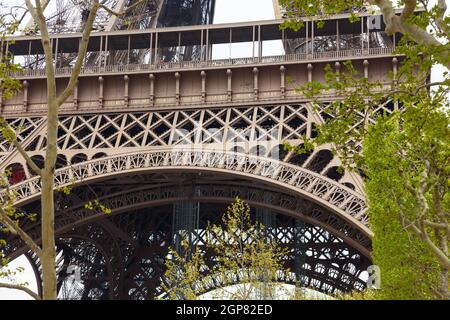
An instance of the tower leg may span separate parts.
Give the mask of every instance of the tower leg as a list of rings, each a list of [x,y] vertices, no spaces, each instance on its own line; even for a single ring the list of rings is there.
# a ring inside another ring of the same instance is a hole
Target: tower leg
[[[195,232],[199,227],[199,210],[200,208],[199,203],[188,201],[190,202],[176,203],[173,206],[173,235],[172,239],[174,248],[177,252],[181,252],[183,248],[182,247],[182,241],[185,240],[188,242],[189,246],[195,245],[196,241]]]

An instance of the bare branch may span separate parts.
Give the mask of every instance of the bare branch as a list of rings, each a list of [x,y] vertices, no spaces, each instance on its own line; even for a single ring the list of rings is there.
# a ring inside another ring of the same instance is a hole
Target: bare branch
[[[24,158],[26,162],[36,174],[41,174],[41,170],[37,165],[29,156],[25,150],[23,148],[16,138],[14,141],[13,139],[13,144],[18,151]]]
[[[45,16],[44,16],[41,4],[41,0],[36,0],[36,7],[33,6],[30,0],[25,0],[27,7],[35,22],[37,23],[41,33],[41,41],[43,46],[45,59],[45,69],[47,77],[47,91],[49,100],[56,96],[56,84],[54,68],[52,57],[52,47],[46,22]]]
[[[425,226],[427,226],[438,229],[442,229],[448,231],[450,231],[450,226],[448,224],[442,223],[433,222],[428,220],[424,220],[423,222]]]
[[[15,284],[1,283],[0,284],[0,288],[3,288],[14,289],[22,291],[26,293],[36,300],[41,300],[41,297],[37,294],[28,288],[24,286]]]
[[[102,4],[99,4],[99,0],[95,0],[92,6],[87,20],[84,29],[80,43],[78,54],[71,77],[68,84],[65,89],[62,93],[57,99],[57,105],[58,107],[62,105],[68,97],[72,94],[82,66],[83,60],[86,54],[90,36],[98,9],[101,8],[105,10],[112,15],[121,16],[135,8],[138,5],[144,2],[144,0],[139,1],[135,3],[126,9],[120,12],[116,12],[113,10]]]
[[[17,139],[16,135],[14,134],[14,130],[12,129],[4,118],[0,117],[0,127],[6,128],[4,129],[8,131],[9,131],[9,138],[5,137],[7,141],[9,139],[11,140],[10,141],[25,160],[26,162],[36,174],[41,174],[41,170],[37,165],[29,156],[20,143]]]
[[[403,180],[403,184],[407,190],[411,193],[412,196],[417,198],[418,197],[416,189],[409,183],[407,177],[406,179],[405,174],[403,170],[401,169],[399,169],[399,173]],[[402,157],[404,157],[404,156],[400,151],[396,152]],[[395,144],[395,141],[394,142]]]
[[[24,232],[20,226],[10,218],[3,208],[0,207],[0,221],[14,234],[18,235],[29,247],[37,256],[41,257],[42,255],[42,250],[26,232]]]
[[[375,5],[379,7],[383,14],[383,18],[386,25],[386,32],[389,34],[395,32],[394,24],[395,18],[396,17],[395,10],[391,1],[387,0],[369,0],[368,2],[373,5]]]
[[[9,8],[9,12],[0,14],[0,20],[5,21],[9,18],[13,21],[11,23],[19,25],[23,20],[27,14],[29,12],[28,11],[25,7],[21,6],[10,6]],[[21,18],[17,18],[16,12],[13,11],[18,10],[20,9],[24,10],[24,11],[20,17]]]
[[[92,30],[96,15],[99,8],[101,8],[105,10],[112,15],[121,16],[135,8],[138,5],[144,2],[144,0],[139,1],[135,3],[126,9],[120,12],[116,12],[113,10],[102,4],[99,4],[99,0],[95,0],[92,6],[87,20],[84,29],[80,43],[77,60],[76,60],[72,74],[68,84],[65,89],[57,99],[57,107],[61,106],[65,101],[73,92],[82,66],[83,60],[86,54],[89,40],[90,34]]]
[[[450,260],[446,254],[438,247],[436,246],[432,240],[431,240],[426,232],[421,232],[418,227],[414,224],[413,224],[408,227],[408,229],[421,238],[434,254],[438,260],[439,263],[443,268],[450,269]]]
[[[448,92],[450,89],[448,88],[450,82],[445,80],[443,81],[424,83],[420,85],[414,86],[414,90],[412,91],[404,90],[402,89],[392,90],[387,93],[389,95],[399,94],[401,93],[409,95],[414,96],[418,94],[420,90],[433,87],[436,86],[445,86],[447,87],[444,91]]]
[[[444,21],[445,15],[447,8],[446,0],[438,0],[438,5],[437,3],[438,9],[438,15],[436,19],[436,24],[442,33],[443,33],[448,37],[450,37],[450,33],[448,25],[446,25]]]
[[[423,45],[435,47],[443,46],[434,36],[418,26],[418,25],[409,23],[402,18],[402,16],[397,16],[391,0],[368,0],[369,4],[378,6],[382,12],[384,21],[386,25],[385,31],[389,36],[397,32],[407,35],[417,43]],[[450,70],[450,62],[448,61],[449,49],[444,49],[442,53],[438,56],[438,60]],[[410,15],[409,13],[411,5],[406,5],[406,3],[414,1],[405,0],[405,9],[403,17]]]
[[[425,219],[418,222],[413,222],[408,219],[405,214],[402,208],[401,204],[395,195],[393,195],[397,203],[399,211],[399,219],[401,224],[405,229],[410,231],[410,232],[424,241],[424,242],[431,250],[436,257],[440,265],[444,268],[449,269],[450,267],[450,260],[445,252],[438,247],[429,237],[424,227],[424,223]],[[416,225],[417,223],[422,226],[420,228]]]
[[[71,94],[72,94],[76,84],[76,82],[80,73],[84,58],[86,54],[90,36],[93,26],[97,12],[100,6],[98,0],[94,0],[94,2],[92,6],[87,20],[84,29],[80,43],[77,59],[74,66],[69,82],[65,89],[60,95],[57,99],[57,107],[61,106]]]
[[[429,210],[429,206],[426,197],[425,199],[425,194],[428,190],[429,189],[428,176],[430,165],[429,161],[425,160],[425,167],[422,173],[421,172],[421,176],[417,192],[417,196],[421,207],[421,211],[422,211],[420,215],[424,219],[428,214]]]
[[[401,20],[404,21],[410,17],[413,14],[417,4],[417,1],[415,0],[404,0],[404,8],[400,16]]]

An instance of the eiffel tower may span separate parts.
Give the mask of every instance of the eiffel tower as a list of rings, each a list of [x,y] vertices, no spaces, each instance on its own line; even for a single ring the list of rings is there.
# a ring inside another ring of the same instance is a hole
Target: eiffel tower
[[[282,19],[213,25],[215,0],[147,0],[120,19],[104,13],[97,18],[86,58],[74,93],[61,108],[59,120],[57,169],[55,179],[58,186],[72,187],[69,195],[57,194],[55,223],[58,253],[58,289],[60,299],[151,299],[163,295],[160,283],[169,246],[176,245],[178,231],[188,232],[193,242],[202,240],[206,223],[217,221],[230,202],[237,196],[249,203],[254,216],[267,226],[267,231],[289,249],[289,258],[286,262],[292,273],[281,276],[280,281],[307,287],[326,293],[365,289],[364,272],[371,263],[370,253],[372,232],[369,228],[361,177],[354,173],[339,170],[340,162],[329,145],[322,145],[311,152],[299,155],[284,149],[283,143],[300,146],[304,137],[315,137],[316,126],[327,118],[310,100],[295,91],[295,87],[308,81],[324,79],[324,65],[329,64],[338,71],[344,61],[351,60],[356,68],[369,79],[391,85],[387,75],[396,71],[399,58],[393,55],[396,39],[383,33],[384,25],[368,28],[369,13],[360,12],[361,23],[350,23],[346,13],[326,18],[324,28],[318,28],[314,19],[305,18],[305,27],[297,32],[279,29]],[[18,139],[35,162],[42,165],[46,141],[46,78],[39,35],[32,31],[18,38],[8,48],[25,69],[15,75],[22,83],[22,91],[12,99],[0,102],[0,114],[16,129]],[[69,80],[87,10],[74,0],[56,0],[49,18],[58,86],[62,88]],[[40,212],[40,180],[12,146],[2,139],[0,143],[0,170],[11,169],[10,183],[17,194],[16,206],[30,212]],[[25,254],[33,267],[40,292],[40,260],[16,237],[9,235],[5,251],[13,259]],[[220,46],[231,50],[244,42],[249,49],[245,57],[217,59],[215,54]],[[97,199],[112,211],[108,216],[85,208],[84,204]],[[40,227],[38,220],[25,222],[24,229],[39,243]],[[134,5],[135,0],[103,0],[105,4],[118,10]],[[388,100],[374,112],[391,112],[397,105]],[[71,266],[78,266],[81,281],[75,282],[68,274]],[[280,55],[267,55],[270,46],[280,46]],[[337,99],[330,93],[321,98],[325,101]]]

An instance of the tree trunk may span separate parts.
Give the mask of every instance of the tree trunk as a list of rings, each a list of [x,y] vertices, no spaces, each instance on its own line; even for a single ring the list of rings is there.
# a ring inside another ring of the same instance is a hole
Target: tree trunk
[[[442,299],[450,300],[449,283],[449,278],[448,269],[444,268],[442,268],[440,276],[440,286],[439,290],[441,295],[442,295]]]
[[[57,297],[57,290],[56,267],[55,263],[56,257],[56,253],[54,231],[54,202],[53,183],[54,185],[53,173],[43,169],[43,173],[41,177],[42,192],[41,203],[41,212],[42,216],[41,220],[42,234],[42,257],[41,262],[42,266],[43,286],[43,300],[55,300]]]
[[[42,245],[40,259],[41,259],[43,283],[43,299],[48,300],[53,300],[57,298],[57,293],[56,256],[54,218],[55,217],[54,194],[54,177],[57,154],[58,114],[58,109],[73,92],[86,54],[90,36],[93,26],[97,11],[101,7],[112,15],[120,16],[144,2],[144,0],[139,0],[125,10],[119,13],[115,12],[106,6],[99,4],[99,0],[94,0],[90,6],[90,12],[86,23],[84,29],[78,52],[78,56],[69,83],[63,92],[57,98],[56,91],[56,82],[53,64],[52,44],[49,35],[45,17],[43,12],[49,1],[36,0],[34,6],[31,0],[25,0],[26,6],[33,18],[34,22],[38,25],[41,32],[41,40],[44,51],[47,80],[47,95],[48,99],[47,122],[47,143],[45,159],[45,167],[39,170],[41,181],[41,221]],[[32,167],[37,165],[26,156],[25,152],[21,152],[27,161]],[[37,253],[38,249],[34,249],[32,245],[31,249]]]
[[[55,211],[54,200],[54,176],[57,153],[58,112],[58,108],[56,104],[56,99],[49,96],[47,116],[47,142],[45,162],[45,166],[41,171],[41,184],[42,188],[41,203],[42,216],[41,220],[42,234],[42,250],[43,260],[42,264],[43,276],[43,300],[55,300],[57,297],[57,287],[56,266],[55,262],[56,258],[55,233],[54,222]]]

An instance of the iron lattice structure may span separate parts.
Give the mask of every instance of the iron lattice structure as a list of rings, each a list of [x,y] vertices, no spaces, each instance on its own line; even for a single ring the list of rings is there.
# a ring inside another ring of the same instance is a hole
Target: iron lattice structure
[[[305,285],[324,292],[346,291],[364,288],[364,283],[359,277],[369,264],[370,237],[359,229],[368,230],[364,198],[358,193],[350,174],[339,173],[337,162],[328,148],[322,148],[304,156],[284,151],[279,138],[298,143],[312,123],[308,122],[309,105],[278,105],[222,109],[71,116],[61,116],[60,128],[57,184],[71,186],[75,180],[87,184],[73,189],[70,195],[58,195],[56,224],[60,254],[60,297],[71,299],[153,298],[162,294],[159,286],[164,269],[164,259],[170,246],[177,246],[176,233],[178,229],[192,230],[191,236],[201,242],[202,229],[208,221],[216,223],[228,203],[238,196],[255,208],[265,209],[265,215],[260,217],[271,234],[291,250],[285,265],[293,271],[289,277],[278,279],[289,283]],[[41,118],[22,119],[21,138],[35,161],[41,164],[46,141]],[[23,173],[31,178],[13,185],[12,189],[17,195],[17,203],[27,212],[39,212],[39,178],[25,165]],[[174,204],[197,203],[199,214],[183,212],[192,219],[175,220],[177,208]],[[84,204],[97,199],[113,211],[112,218],[85,208]],[[14,256],[28,252],[19,239],[9,239],[7,250]],[[39,238],[40,224],[28,222],[24,227],[34,238]],[[74,265],[80,268],[82,282],[75,282],[66,269]],[[39,271],[39,261],[34,257],[33,263]],[[333,210],[327,209],[313,201],[324,204]],[[228,143],[231,149],[219,149]],[[203,125],[197,125],[201,116]],[[305,193],[312,201],[300,195]]]
[[[318,226],[307,223],[298,223],[293,213],[297,210],[312,218],[322,216],[324,221],[330,219],[329,214],[318,205],[260,185],[249,185],[247,181],[231,179],[225,175],[172,173],[131,176],[127,177],[128,184],[121,179],[112,180],[105,184],[94,184],[90,186],[100,196],[102,203],[111,208],[115,214],[75,227],[84,218],[99,216],[94,212],[85,209],[81,202],[93,196],[83,188],[76,188],[69,198],[61,197],[59,202],[58,221],[67,225],[58,225],[59,230],[70,228],[59,237],[58,245],[60,261],[60,297],[66,299],[149,299],[165,295],[160,289],[161,277],[164,272],[164,262],[170,246],[175,246],[177,228],[188,229],[186,224],[176,218],[177,213],[173,204],[198,203],[197,220],[189,222],[196,225],[192,230],[192,242],[201,242],[205,235],[204,228],[207,222],[217,223],[226,206],[234,197],[239,196],[256,208],[254,214],[273,206],[281,206],[292,214],[271,214],[272,223],[266,227],[270,237],[275,237],[290,249],[285,264],[293,273],[280,275],[279,281],[311,287],[324,292],[346,291],[364,288],[365,284],[358,276],[370,264],[370,260],[331,233]],[[82,282],[69,275],[73,270],[67,270],[71,266],[77,266]],[[221,286],[221,282],[212,284],[204,289],[213,289]],[[39,260],[30,255],[30,259],[39,268]],[[120,191],[125,185],[128,189],[126,194]],[[28,205],[27,209],[32,211],[35,204]],[[260,207],[260,203],[267,203],[267,207]]]
[[[154,27],[167,27],[212,24],[215,0],[146,0],[134,7],[137,0],[101,0],[100,3],[118,12],[129,7],[133,8],[122,16],[115,16],[101,9],[98,13],[94,23],[93,32],[121,30],[133,30],[146,29]],[[44,4],[49,32],[53,34],[82,32],[85,23],[90,12],[91,1],[67,0],[47,0]],[[44,68],[45,59],[43,55],[26,57],[25,64],[26,68]],[[60,55],[59,67],[66,67],[73,66],[77,54]],[[124,52],[111,53],[109,58],[120,64],[129,63],[130,57]],[[132,53],[131,59],[137,63],[142,63],[148,50],[137,50]],[[88,53],[86,65],[95,65],[103,58],[97,53]],[[40,34],[31,19],[26,29],[26,34]],[[198,48],[189,48],[183,55],[194,57],[198,55]],[[166,49],[166,60],[175,55],[176,48]]]
[[[316,124],[324,122],[324,114],[286,82],[289,76],[297,84],[323,78],[321,71],[328,62],[338,71],[343,59],[353,59],[357,69],[370,79],[392,85],[385,77],[391,70],[395,75],[399,57],[391,57],[395,41],[378,30],[370,30],[350,24],[343,15],[327,20],[323,31],[313,31],[314,21],[307,21],[308,29],[297,32],[279,30],[279,20],[271,22],[192,26],[212,22],[215,1],[206,0],[176,1],[149,1],[131,11],[126,19],[103,17],[92,37],[85,63],[74,93],[62,107],[59,119],[56,186],[72,188],[70,194],[56,193],[56,213],[55,224],[58,252],[58,291],[61,299],[149,299],[166,296],[160,286],[169,247],[179,245],[178,233],[187,232],[192,243],[202,243],[207,222],[217,222],[229,203],[238,196],[250,204],[253,218],[266,225],[268,237],[279,239],[289,252],[284,262],[292,272],[278,276],[280,281],[313,288],[323,292],[360,290],[366,287],[362,275],[370,264],[371,237],[361,177],[351,172],[341,172],[339,159],[333,155],[332,146],[323,145],[308,153],[298,154],[285,150],[282,144],[302,145],[304,137],[313,138],[316,134]],[[9,101],[0,100],[0,112],[16,131],[18,140],[36,163],[42,165],[46,146],[45,83],[38,37],[30,35],[18,38],[9,48],[16,56],[24,56],[25,70],[16,76],[23,81],[22,93]],[[49,16],[50,26],[69,28],[60,31],[73,33],[56,36],[54,56],[58,83],[64,84],[70,72],[83,19],[83,9],[76,0],[57,1],[57,14]],[[0,140],[0,169],[13,169],[10,178],[11,189],[16,195],[16,206],[27,212],[40,214],[40,180],[8,142]],[[215,44],[253,42],[252,57],[215,60],[211,59]],[[8,241],[3,251],[13,259],[25,253],[31,263],[40,286],[40,261],[16,236],[2,235]],[[263,43],[279,39],[285,53],[278,56],[264,56]],[[40,225],[38,220],[21,222],[23,229],[39,243]],[[374,109],[373,115],[389,112],[398,107],[395,102],[387,101]],[[85,207],[86,203],[97,200],[112,211],[109,215]],[[119,10],[131,5],[135,1],[111,0],[107,3]],[[223,286],[219,279],[213,277],[204,292]],[[323,97],[326,102],[335,98],[332,93]],[[69,13],[63,6],[79,8]],[[340,33],[334,34],[333,26],[339,26]],[[361,113],[361,125],[367,120]],[[73,21],[72,26],[62,21]],[[6,195],[0,190],[0,199]]]

